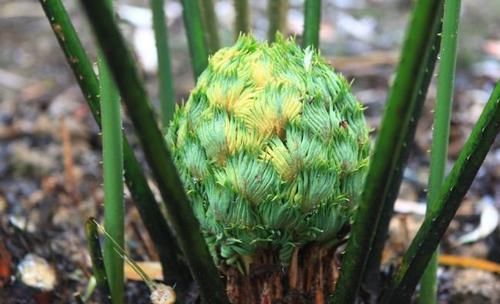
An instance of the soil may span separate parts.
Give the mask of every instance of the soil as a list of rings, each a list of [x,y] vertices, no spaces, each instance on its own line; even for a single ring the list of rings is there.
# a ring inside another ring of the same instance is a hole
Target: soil
[[[0,0],[0,163],[0,303],[76,303],[74,293],[85,293],[91,272],[83,229],[85,220],[92,215],[101,220],[103,199],[101,160],[101,140],[98,129],[79,90],[38,2],[33,0]],[[324,0],[323,21],[321,29],[322,54],[353,83],[352,88],[359,100],[367,107],[366,116],[375,136],[380,122],[387,93],[398,58],[399,51],[412,0],[358,0],[354,1]],[[463,7],[449,153],[451,167],[480,113],[495,83],[500,77],[500,2],[483,0],[463,0]],[[471,257],[500,264],[500,228],[468,244],[459,244],[456,239],[478,226],[481,216],[480,206],[486,199],[500,213],[500,139],[497,138],[442,243],[441,254]],[[441,265],[439,272],[439,303],[498,303],[500,278],[497,271],[478,270],[475,266],[468,264],[463,267]],[[432,111],[436,90],[434,81],[430,88],[399,198],[421,206],[425,204],[432,122]],[[179,101],[186,98],[193,85],[179,3],[167,0],[170,36],[176,92]],[[384,253],[384,273],[390,273],[395,267],[422,219],[418,211],[397,215],[391,224],[390,240]],[[126,228],[127,250],[135,261],[156,261],[158,257],[127,192],[126,197]],[[54,271],[56,278],[55,288],[47,291],[29,287],[22,283],[18,267],[28,253],[43,258]],[[90,57],[95,55],[95,47],[87,23],[76,1],[65,1]],[[222,42],[227,45],[233,42],[231,0],[216,0]],[[264,0],[251,1],[254,33],[258,38],[265,38],[267,24]],[[126,285],[127,303],[149,303],[149,292],[144,282],[130,281]],[[300,34],[302,21],[301,1],[290,1],[289,30]],[[143,60],[144,77],[156,106],[157,98],[155,70]],[[123,22],[123,29],[132,46],[138,37],[139,27]],[[130,124],[126,120],[124,128],[140,159],[142,158]],[[147,58],[151,59],[150,47],[145,43],[135,48],[139,59],[145,50]],[[119,3],[147,7],[148,0],[126,0]],[[95,294],[88,303],[98,303]]]

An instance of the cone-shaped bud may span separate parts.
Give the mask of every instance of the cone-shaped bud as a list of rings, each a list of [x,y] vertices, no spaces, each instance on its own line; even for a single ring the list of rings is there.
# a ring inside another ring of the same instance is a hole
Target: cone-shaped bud
[[[292,41],[279,38],[274,44],[261,43],[248,36],[241,36],[234,46],[222,49],[211,57],[207,68],[201,75],[187,102],[177,109],[167,135],[167,139],[196,216],[200,223],[207,241],[216,261],[232,264],[246,260],[260,249],[272,249],[278,251],[282,263],[288,263],[294,248],[313,242],[327,244],[335,241],[339,230],[348,223],[361,191],[369,155],[369,139],[362,106],[351,93],[349,84],[338,74],[312,49],[303,50]]]

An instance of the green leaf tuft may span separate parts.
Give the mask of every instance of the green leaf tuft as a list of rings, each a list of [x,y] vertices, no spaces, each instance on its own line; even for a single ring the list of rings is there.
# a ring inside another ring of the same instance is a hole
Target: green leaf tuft
[[[259,249],[272,248],[277,250],[283,263],[288,263],[294,248],[313,242],[333,244],[339,231],[348,222],[359,196],[368,162],[369,146],[368,131],[363,114],[363,108],[351,93],[348,82],[333,70],[313,48],[302,49],[292,40],[276,34],[276,42],[271,44],[258,42],[251,36],[242,34],[234,46],[221,49],[210,58],[207,69],[202,73],[186,104],[177,109],[167,135],[167,142],[171,147],[184,184],[215,260],[236,265],[243,270],[246,261]]]

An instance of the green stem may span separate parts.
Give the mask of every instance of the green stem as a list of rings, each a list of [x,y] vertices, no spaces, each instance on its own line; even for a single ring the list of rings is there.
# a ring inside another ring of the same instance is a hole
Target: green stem
[[[98,61],[102,122],[103,171],[104,201],[104,224],[105,228],[112,237],[122,247],[124,247],[124,216],[123,179],[122,129],[120,106],[120,97],[110,74],[104,58],[99,54]],[[122,303],[124,299],[124,262],[122,258],[114,249],[114,244],[105,239],[103,249],[104,261],[109,279],[112,302],[116,304]],[[111,0],[106,0],[105,3],[111,11],[113,6]]]
[[[436,208],[430,203],[435,201],[439,190],[442,185],[444,179],[448,153],[448,149],[450,122],[452,107],[453,92],[457,49],[457,41],[460,13],[461,0],[446,0],[444,6],[442,41],[440,54],[441,58],[439,69],[437,94],[435,110],[435,120],[434,124],[431,151],[430,173],[428,185],[428,199],[426,216],[430,216],[432,208]],[[437,303],[437,276],[438,260],[437,262],[438,249],[433,256],[422,278],[419,302],[423,304],[433,304]]]
[[[99,57],[98,62],[101,102],[102,124],[103,166],[104,194],[104,224],[106,229],[115,240],[123,247],[124,245],[124,212],[123,189],[123,166],[122,143],[121,120],[119,96],[105,62],[101,55]],[[120,255],[117,254],[112,243],[105,240],[104,245],[104,260],[109,278],[111,292],[114,303],[118,304],[123,302],[124,262]]]
[[[111,294],[109,288],[108,280],[105,267],[100,244],[99,241],[99,236],[96,224],[95,223],[95,219],[89,218],[86,222],[85,226],[85,230],[90,256],[92,262],[93,272],[94,278],[95,276],[97,286],[101,294],[102,299],[102,303],[111,304],[112,300]]]
[[[420,291],[418,301],[422,304],[426,303],[433,304],[437,304],[437,278],[438,264],[439,246],[436,250],[432,255],[430,260],[422,276],[420,284]]]
[[[123,152],[125,181],[127,185],[144,224],[153,241],[159,254],[165,280],[168,285],[176,284],[176,290],[179,297],[189,287],[190,279],[186,266],[181,259],[181,252],[171,231],[148,184],[143,172],[125,136],[123,136]],[[67,12],[60,0],[39,0],[42,6],[58,41],[72,70],[97,124],[101,126],[99,90],[99,82],[93,70],[92,64],[87,55],[70,20]]]
[[[217,19],[214,7],[213,0],[199,0],[200,4],[201,12],[202,19],[205,30],[205,37],[207,46],[210,54],[215,53],[220,47],[220,41],[218,31],[217,23]]]
[[[66,10],[61,0],[39,0],[59,44],[65,55],[66,59],[72,70],[76,80],[78,83],[83,95],[87,101],[96,121],[101,125],[99,89],[99,82],[94,72],[93,67],[90,61]]]
[[[105,54],[106,58],[138,136],[148,163],[156,180],[167,210],[170,222],[188,262],[193,276],[199,285],[202,296],[206,303],[228,303],[224,288],[200,230],[199,224],[192,211],[190,203],[183,189],[183,185],[178,175],[170,153],[160,131],[157,126],[154,117],[145,89],[140,79],[132,56],[117,26],[113,21],[111,11],[104,6],[100,0],[81,0],[97,39]]]
[[[287,29],[288,0],[268,0],[268,17],[269,21],[268,38],[269,42],[275,41],[276,35],[278,33],[285,33]]]
[[[303,38],[303,42],[302,45],[304,49],[308,46],[311,46],[318,50],[319,46],[319,36],[321,17],[321,0],[305,0],[305,14]]]
[[[440,46],[442,25],[441,18],[436,18],[434,28],[432,35],[433,41],[427,49],[426,54],[423,58],[422,62],[426,62],[415,73],[416,88],[412,97],[415,104],[413,112],[409,122],[407,132],[403,141],[402,150],[396,163],[392,178],[389,182],[389,186],[377,228],[371,251],[369,255],[366,270],[363,281],[363,287],[373,295],[377,296],[381,287],[380,266],[382,254],[388,234],[389,226],[393,213],[394,204],[398,195],[405,167],[411,150],[413,145],[417,124],[421,115],[430,82],[432,78]],[[444,6],[440,6],[440,11],[437,13],[442,16]]]
[[[85,303],[87,303],[91,297],[95,290],[97,282],[95,276],[91,276],[87,285],[85,292],[83,296],[81,296],[81,300]]]
[[[415,80],[415,72],[424,67],[421,60],[427,56],[433,42],[432,35],[439,16],[441,1],[427,0],[417,1],[403,48],[401,59],[394,84],[390,91],[384,116],[363,190],[346,250],[339,279],[332,302],[340,304],[354,303],[366,265],[372,244],[375,237],[376,229],[365,229],[369,227],[377,227],[387,194],[391,186],[389,182],[393,177],[405,143],[406,135],[409,131],[416,101],[414,97],[420,88]]]
[[[164,0],[150,0],[150,5],[153,16],[153,25],[157,50],[158,70],[159,95],[162,123],[164,128],[168,127],[169,122],[173,116],[175,105],[175,96],[172,73],[169,47],[168,42],[168,32],[166,23],[166,19],[164,11]]]
[[[250,23],[250,12],[249,7],[248,0],[233,0],[236,14],[235,18],[235,27],[236,31],[235,32],[237,37],[242,33],[249,33],[251,28]]]
[[[198,1],[194,0],[182,0],[183,10],[183,16],[189,48],[191,58],[191,62],[195,79],[204,71],[208,63],[208,50],[206,44],[200,10]]]
[[[472,132],[460,153],[450,173],[446,178],[437,195],[431,202],[432,207],[404,256],[401,264],[395,274],[390,288],[383,295],[381,303],[407,303],[410,297],[447,228],[454,216],[489,150],[500,130],[500,82],[497,82],[492,94]]]

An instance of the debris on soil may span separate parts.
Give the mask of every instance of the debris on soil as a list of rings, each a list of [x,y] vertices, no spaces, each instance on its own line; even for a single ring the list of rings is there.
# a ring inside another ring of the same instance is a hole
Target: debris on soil
[[[465,270],[456,272],[452,287],[450,291],[450,298],[449,303],[472,304],[493,304],[500,303],[500,281],[491,273],[479,270],[471,269],[467,269]]]
[[[486,237],[495,231],[499,224],[500,216],[498,210],[495,208],[493,199],[489,197],[484,197],[478,204],[479,209],[483,209],[479,212],[481,213],[479,225],[473,230],[459,237],[457,241],[458,244],[463,244],[468,243],[475,242]]]
[[[12,258],[11,254],[7,249],[4,244],[0,243],[0,288],[1,288],[11,279],[12,271],[11,266]]]

